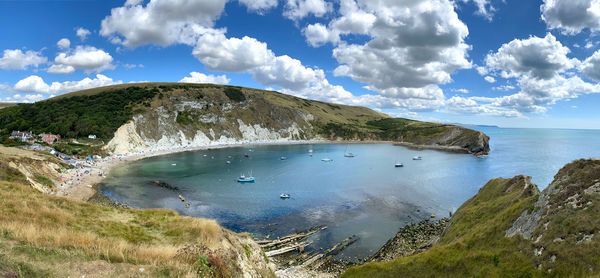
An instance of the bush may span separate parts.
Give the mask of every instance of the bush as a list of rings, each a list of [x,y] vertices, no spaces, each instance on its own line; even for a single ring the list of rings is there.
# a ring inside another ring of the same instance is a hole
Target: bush
[[[231,87],[227,87],[224,91],[224,92],[229,99],[233,101],[240,102],[245,101],[246,99],[243,93],[239,88]]]

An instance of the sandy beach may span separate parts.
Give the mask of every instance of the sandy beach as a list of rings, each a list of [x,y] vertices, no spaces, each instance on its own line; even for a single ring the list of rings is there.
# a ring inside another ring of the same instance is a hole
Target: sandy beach
[[[56,196],[63,196],[74,200],[85,201],[89,200],[96,192],[96,185],[102,182],[105,177],[109,175],[111,170],[126,163],[150,157],[182,152],[203,150],[236,147],[260,145],[285,144],[316,144],[339,143],[334,141],[316,140],[296,140],[292,141],[271,141],[231,144],[213,145],[197,147],[192,147],[174,148],[162,150],[150,151],[112,155],[91,161],[78,160],[79,167],[66,170],[60,175],[61,180],[57,187]],[[371,142],[356,142],[359,143],[373,143]]]

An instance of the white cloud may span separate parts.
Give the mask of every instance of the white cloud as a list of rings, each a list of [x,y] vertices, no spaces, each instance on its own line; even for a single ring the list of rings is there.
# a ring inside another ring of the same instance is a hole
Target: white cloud
[[[47,58],[42,56],[41,55],[41,51],[29,51],[23,52],[19,49],[11,50],[7,49],[3,51],[3,55],[0,59],[0,69],[8,70],[12,70],[17,69],[24,70],[31,66],[37,67],[41,64],[47,63]]]
[[[594,80],[595,81],[600,82],[600,50],[595,52],[589,57],[582,62],[580,66],[580,71],[586,76]]]
[[[584,29],[588,29],[592,31],[596,31],[600,30],[600,0],[544,0],[544,2],[540,8],[542,14],[542,18],[550,29],[558,29],[565,34],[575,34],[579,33]]]
[[[70,44],[71,44],[70,40],[66,38],[61,38],[57,43],[57,47],[58,45],[59,49],[66,49],[70,48]]]
[[[55,64],[47,71],[51,73],[71,73],[76,69],[82,69],[88,72],[94,72],[92,71],[100,72],[104,70],[115,68],[112,64],[113,59],[111,55],[100,49],[89,46],[77,46],[74,50],[70,50],[66,52],[59,53],[55,58],[54,62]]]
[[[265,12],[270,9],[277,7],[278,3],[278,0],[238,0],[239,2],[247,7],[248,11],[255,12],[261,14]]]
[[[450,90],[453,92],[460,92],[458,93],[468,94],[469,92],[469,90],[467,89],[462,88],[456,89],[454,88]]]
[[[333,20],[326,26],[320,23],[313,24],[309,25],[303,29],[303,34],[310,45],[314,47],[318,47],[326,43],[331,43],[335,45],[340,42],[340,35],[355,34],[367,34],[372,28],[376,20],[376,16],[359,8],[357,3],[353,0],[340,0],[340,17]]]
[[[552,34],[549,33],[543,38],[533,36],[527,39],[522,40],[516,39],[508,43],[504,44],[494,53],[488,54],[485,59],[486,67],[489,72],[499,72],[503,78],[519,77],[525,74],[538,78],[547,79],[554,78],[557,74],[574,67],[578,63],[577,59],[571,59],[566,56],[570,51],[568,47],[562,45]]]
[[[206,75],[202,73],[196,72],[190,72],[190,76],[186,77],[185,77],[178,82],[187,83],[203,83],[224,84],[228,84],[231,80],[225,76],[227,75],[221,75],[217,76],[213,75]]]
[[[366,13],[374,15],[378,18],[369,32],[371,39],[367,44],[341,44],[333,50],[333,55],[340,64],[333,73],[338,76],[348,76],[357,81],[366,83],[368,89],[380,92],[404,90],[408,88],[421,89],[432,85],[445,84],[451,82],[451,73],[458,69],[470,68],[471,64],[466,58],[468,47],[463,41],[468,34],[467,26],[459,20],[452,2],[443,0],[434,1],[405,1],[384,3],[375,1],[359,1],[359,6],[366,10]],[[423,91],[434,92],[432,89]]]
[[[503,85],[499,86],[496,86],[492,88],[492,90],[501,91],[507,91],[514,90],[515,88],[514,86],[510,85]]]
[[[129,64],[125,63],[127,64],[123,64],[124,67],[128,69],[138,68],[142,68],[145,66],[142,64]]]
[[[489,21],[493,20],[493,15],[496,9],[492,6],[491,1],[492,0],[460,0],[465,3],[473,2],[477,7],[477,9],[476,14],[477,14],[485,18]]]
[[[208,69],[229,72],[243,72],[266,64],[272,61],[275,56],[272,51],[267,48],[267,44],[246,36],[241,39],[237,38],[228,38],[221,32],[215,33],[208,33],[200,37],[193,51],[193,55],[205,65]]]
[[[307,41],[311,46],[316,47],[323,45],[329,42],[336,44],[340,41],[340,34],[336,30],[332,30],[328,29],[325,25],[318,23],[314,24],[310,24],[302,30],[303,35],[305,36]]]
[[[311,14],[317,17],[321,17],[333,10],[333,4],[329,3],[324,0],[287,0],[284,9],[283,15],[288,18],[294,20],[299,20]]]
[[[153,43],[163,46],[179,43],[194,44],[198,36],[210,30],[214,26],[215,21],[224,11],[226,0],[205,0],[201,1],[179,0],[151,0],[144,6],[142,1],[127,1],[125,6],[111,9],[111,14],[102,20],[100,34],[111,39],[112,43],[117,43],[132,47]]]
[[[76,30],[76,34],[80,39],[81,41],[85,41],[88,35],[92,34],[91,33],[90,31],[84,28],[80,27]]]
[[[1,102],[6,102],[27,103],[31,103],[46,99],[49,97],[54,97],[52,96],[47,96],[40,94],[14,94],[14,95],[0,99]]]
[[[52,82],[50,85],[44,82],[44,81],[40,76],[32,75],[19,81],[15,84],[13,88],[15,91],[22,92],[52,94],[59,94],[92,88],[117,84],[122,84],[122,81],[113,81],[111,78],[97,73],[96,78],[91,79],[87,77],[79,81]]]
[[[48,73],[59,74],[70,74],[74,72],[75,72],[75,68],[73,66],[61,64],[53,64],[47,71]]]
[[[487,81],[489,83],[495,83],[496,81],[496,79],[494,77],[490,76],[486,76],[484,77],[485,81]]]

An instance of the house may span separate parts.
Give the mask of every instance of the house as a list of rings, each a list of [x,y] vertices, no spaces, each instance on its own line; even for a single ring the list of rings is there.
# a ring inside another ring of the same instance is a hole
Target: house
[[[41,137],[42,141],[46,143],[51,144],[59,141],[61,137],[60,135],[49,134],[43,133],[38,136]]]
[[[32,132],[24,131],[14,131],[10,134],[12,135],[8,138],[15,139],[17,139],[23,141],[21,142],[25,142],[33,138],[33,134]]]
[[[96,135],[92,134],[88,135],[88,138],[91,139],[96,139],[97,138]]]

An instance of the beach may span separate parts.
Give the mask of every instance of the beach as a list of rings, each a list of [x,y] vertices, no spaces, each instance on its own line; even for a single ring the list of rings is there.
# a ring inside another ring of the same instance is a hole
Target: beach
[[[175,153],[193,151],[224,148],[259,145],[304,144],[319,144],[336,143],[332,141],[318,140],[287,140],[285,141],[265,141],[228,144],[211,145],[195,147],[182,147],[159,150],[155,150],[113,155],[108,156],[89,161],[85,160],[77,160],[76,164],[80,166],[70,169],[66,169],[60,176],[61,180],[54,194],[57,196],[61,196],[80,201],[88,201],[96,192],[96,185],[100,183],[109,175],[111,170],[124,164],[129,162],[151,157]]]

